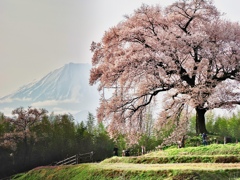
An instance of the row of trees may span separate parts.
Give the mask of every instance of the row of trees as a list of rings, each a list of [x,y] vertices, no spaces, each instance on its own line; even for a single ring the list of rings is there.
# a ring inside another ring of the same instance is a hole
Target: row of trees
[[[207,121],[206,126],[208,130],[211,134],[215,134],[220,136],[221,137],[228,137],[232,139],[232,142],[238,142],[240,139],[240,112],[228,118],[221,117],[213,118],[213,115],[211,115]]]
[[[109,137],[102,123],[97,124],[92,114],[90,112],[85,123],[83,122],[76,124],[72,116],[67,114],[63,115],[53,115],[55,114],[47,115],[47,110],[30,108],[26,110],[23,108],[18,108],[13,111],[14,117],[5,117],[2,113],[0,116],[0,160],[2,165],[0,167],[0,177],[2,177],[31,169],[38,166],[45,165],[50,165],[55,162],[76,154],[94,151],[93,161],[98,161],[108,157],[112,156],[112,151],[114,146],[114,142]]]

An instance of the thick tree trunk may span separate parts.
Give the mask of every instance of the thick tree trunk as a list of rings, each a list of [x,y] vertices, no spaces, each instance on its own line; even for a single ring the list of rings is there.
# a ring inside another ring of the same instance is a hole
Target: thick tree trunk
[[[206,109],[201,109],[203,108],[196,107],[196,134],[208,133],[206,129],[205,121],[205,117]]]

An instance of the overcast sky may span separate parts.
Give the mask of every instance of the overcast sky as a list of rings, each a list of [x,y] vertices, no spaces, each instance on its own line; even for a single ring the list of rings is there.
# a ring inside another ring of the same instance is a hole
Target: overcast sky
[[[10,94],[21,86],[31,82],[36,79],[40,79],[49,72],[70,62],[81,63],[91,63],[91,59],[92,53],[89,51],[91,42],[100,40],[106,30],[115,25],[119,22],[124,19],[124,15],[133,13],[134,10],[141,6],[142,3],[151,4],[160,4],[164,6],[176,1],[174,0],[84,0],[0,0],[0,97]],[[240,21],[240,0],[216,0],[215,4],[219,10],[226,13],[226,18],[235,21]]]

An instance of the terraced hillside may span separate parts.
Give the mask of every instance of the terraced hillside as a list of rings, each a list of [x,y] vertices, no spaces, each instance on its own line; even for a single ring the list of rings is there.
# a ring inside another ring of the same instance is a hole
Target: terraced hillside
[[[240,179],[240,144],[236,144],[218,145],[214,145],[195,147],[191,147],[179,149],[175,148],[171,148],[146,154],[146,155],[135,157],[113,157],[105,160],[100,163],[94,163],[82,164],[71,166],[60,166],[54,167],[50,166],[46,167],[39,167],[26,173],[17,175],[13,179],[35,180],[48,179],[75,179],[77,180],[82,179],[87,180],[104,179],[137,179],[135,180],[144,179],[150,180],[165,179],[206,179],[206,180],[213,179],[224,179],[222,180],[231,179]]]

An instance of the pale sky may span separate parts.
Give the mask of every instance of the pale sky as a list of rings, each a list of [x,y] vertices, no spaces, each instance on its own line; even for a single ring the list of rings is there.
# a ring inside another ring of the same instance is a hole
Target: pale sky
[[[115,25],[124,19],[123,15],[130,14],[143,3],[152,5],[159,4],[163,6],[169,5],[177,0],[84,0],[0,0],[0,97],[7,95],[18,89],[18,88],[31,82],[36,79],[40,79],[48,73],[70,62],[81,63],[91,63],[91,58],[92,54],[89,49],[92,41],[98,42],[101,38],[106,30]],[[226,18],[235,21],[240,21],[240,0],[215,0],[216,7],[222,12],[226,12]]]

